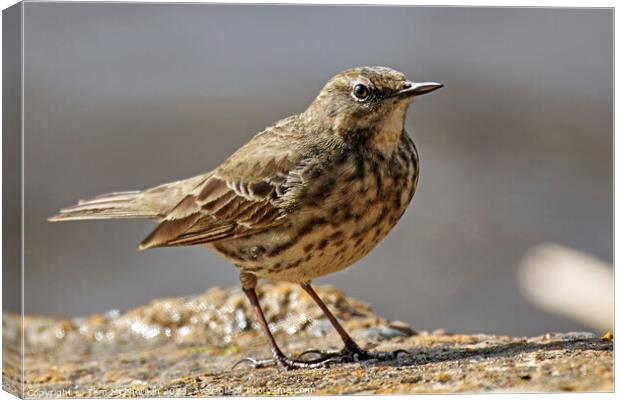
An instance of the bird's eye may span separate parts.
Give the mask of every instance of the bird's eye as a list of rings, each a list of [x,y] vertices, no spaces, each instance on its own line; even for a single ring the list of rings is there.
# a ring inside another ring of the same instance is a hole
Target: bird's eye
[[[361,84],[356,84],[353,89],[353,93],[355,97],[361,100],[362,100],[366,99],[369,95],[369,91],[367,87],[365,85]]]

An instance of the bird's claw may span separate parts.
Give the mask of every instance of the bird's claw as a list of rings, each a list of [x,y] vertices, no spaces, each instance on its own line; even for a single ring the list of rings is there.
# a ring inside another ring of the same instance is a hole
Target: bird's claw
[[[355,362],[376,362],[396,360],[403,354],[409,356],[413,353],[403,349],[398,349],[393,351],[383,352],[370,352],[362,349],[355,342],[344,345],[345,346],[339,354],[348,356]]]
[[[398,358],[400,354],[403,354],[407,356],[413,356],[413,352],[412,354],[410,351],[402,349],[398,349],[391,352],[392,354],[393,352],[394,358]]]
[[[301,358],[307,355],[313,354],[317,354],[319,356],[316,358],[321,358],[326,356],[330,354],[339,354],[337,353],[331,353],[318,349],[308,349],[297,355],[297,357]]]
[[[274,359],[268,359],[258,360],[253,358],[247,357],[238,361],[232,366],[231,370],[233,370],[240,365],[247,363],[249,363],[252,368],[257,369],[276,365],[276,360]]]
[[[359,361],[391,361],[396,360],[402,355],[411,356],[413,355],[410,351],[402,349],[390,351],[381,351],[374,353],[368,352],[362,349],[360,353],[357,352],[354,354]]]
[[[411,352],[403,349],[399,349],[388,352],[369,352],[360,348],[356,343],[346,344],[340,352],[327,352],[316,349],[309,349],[304,351],[297,356],[300,358],[292,359],[288,358],[282,354],[274,354],[274,358],[259,360],[247,357],[240,360],[233,365],[232,370],[243,363],[249,363],[251,367],[255,369],[279,365],[287,369],[310,369],[328,367],[333,364],[338,364],[364,362],[378,362],[394,360],[398,359],[402,355],[412,356]],[[317,354],[318,357],[309,360],[301,358],[310,354]]]
[[[360,348],[355,344],[345,346],[340,352],[328,352],[317,349],[308,349],[299,354],[296,359],[289,359],[283,356],[280,356],[270,360],[261,360],[256,367],[270,366],[276,364],[278,364],[288,369],[305,368],[315,368],[328,367],[333,364],[357,363],[362,362],[379,362],[396,360],[403,355],[408,356],[413,356],[410,351],[402,349],[386,352],[369,352]],[[303,357],[312,354],[317,354],[316,358],[308,360]]]
[[[284,356],[275,356],[275,358],[259,360],[252,358],[244,358],[238,361],[233,365],[232,369],[234,369],[240,365],[247,363],[254,369],[279,365],[288,370],[295,369],[312,369],[328,367],[333,364],[353,363],[356,360],[348,354],[334,353],[324,353],[324,355],[318,358],[310,360],[300,359],[290,359]],[[319,350],[313,350],[315,351],[305,352],[301,354],[322,353]]]

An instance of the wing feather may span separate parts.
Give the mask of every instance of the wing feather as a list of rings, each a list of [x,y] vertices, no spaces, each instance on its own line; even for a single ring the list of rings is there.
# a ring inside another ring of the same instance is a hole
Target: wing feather
[[[256,136],[209,175],[171,210],[167,214],[159,225],[140,244],[139,249],[168,246],[181,246],[199,244],[242,237],[258,233],[276,226],[285,220],[286,212],[280,201],[287,191],[286,185],[289,174],[299,163],[301,159],[300,153],[289,143],[291,135],[283,134],[287,124],[279,124]]]
[[[276,191],[274,187],[262,197],[248,196],[242,190],[243,185],[234,185],[216,176],[211,176],[197,194],[188,195],[175,207],[149,236],[140,244],[139,249],[146,249],[154,247],[188,245],[201,244],[218,240],[236,238],[256,233],[278,224],[284,214],[274,201],[270,194]],[[210,195],[205,193],[204,188],[208,188],[212,191]]]

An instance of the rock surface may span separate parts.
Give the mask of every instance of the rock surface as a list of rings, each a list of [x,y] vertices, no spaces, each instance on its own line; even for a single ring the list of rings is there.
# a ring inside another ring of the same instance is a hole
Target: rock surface
[[[368,364],[346,364],[318,370],[283,370],[275,367],[254,370],[245,365],[231,369],[235,362],[246,356],[261,358],[269,357],[269,351],[247,302],[239,289],[211,289],[198,296],[155,300],[149,304],[124,313],[115,311],[83,318],[65,319],[29,316],[24,319],[24,397],[128,397],[234,395],[299,395],[380,393],[387,394],[475,392],[613,391],[613,339],[588,333],[548,334],[531,338],[484,335],[464,335],[441,332],[415,332],[404,323],[388,321],[374,314],[368,306],[330,287],[318,287],[317,291],[351,334],[365,348],[380,351],[407,349],[411,354],[401,356],[398,361]],[[308,348],[338,349],[342,344],[320,311],[304,293],[294,285],[260,285],[259,294],[268,319],[282,348],[291,354],[297,354]],[[22,380],[20,370],[20,320],[19,316],[4,314],[3,319],[3,383],[6,390],[19,394]]]

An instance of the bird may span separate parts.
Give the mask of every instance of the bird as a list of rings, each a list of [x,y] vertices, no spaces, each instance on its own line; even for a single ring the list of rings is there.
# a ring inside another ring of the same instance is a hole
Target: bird
[[[140,250],[162,247],[202,245],[222,256],[238,268],[240,285],[252,306],[271,349],[272,358],[262,360],[242,359],[256,368],[277,365],[287,369],[324,367],[336,363],[356,362],[397,358],[404,350],[387,353],[372,353],[362,349],[346,331],[311,286],[312,280],[347,268],[370,252],[398,222],[410,203],[418,184],[419,160],[417,149],[404,124],[408,108],[413,99],[443,87],[439,82],[411,82],[403,73],[387,67],[365,66],[345,70],[330,78],[305,111],[278,121],[257,134],[213,170],[204,174],[139,191],[115,192],[80,201],[76,205],[62,209],[48,221],[132,218],[151,219],[159,223],[138,246]],[[299,284],[319,306],[344,342],[343,351],[330,353],[317,350],[316,358],[286,356],[275,340],[266,321],[255,289],[260,279]]]

